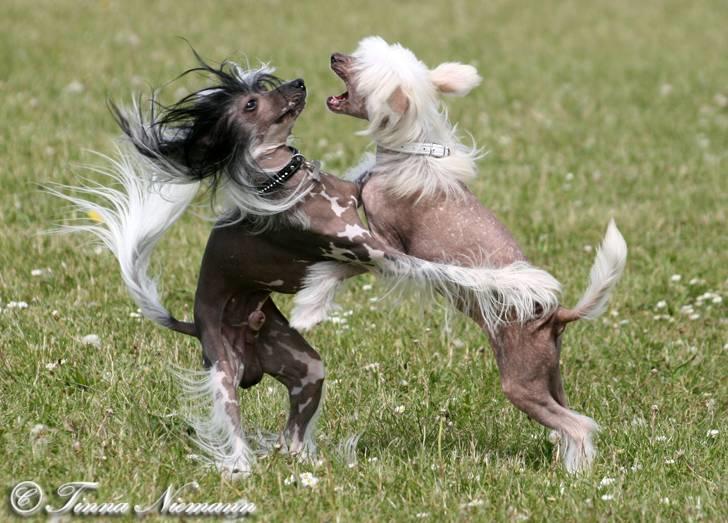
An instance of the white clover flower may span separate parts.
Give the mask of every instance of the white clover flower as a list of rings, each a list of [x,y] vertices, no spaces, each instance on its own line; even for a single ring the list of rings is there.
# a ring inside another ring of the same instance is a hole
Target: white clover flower
[[[362,285],[362,290],[364,291],[368,291],[372,290],[373,286],[372,284],[366,284]]]
[[[603,477],[599,484],[600,489],[601,488],[612,484],[616,481],[615,478],[607,477]]]
[[[376,362],[375,362],[364,365],[362,368],[367,371],[378,371],[380,367],[380,363]]]
[[[630,469],[632,472],[636,472],[642,469],[642,465],[639,463],[634,463],[630,468]]]
[[[400,414],[404,413],[406,409],[404,405],[400,405],[394,408],[394,413],[396,414]]]
[[[690,284],[688,285],[694,286],[701,285],[705,283],[705,281],[699,278],[692,278],[688,283]]]
[[[27,309],[28,307],[28,303],[24,301],[11,301],[7,303],[6,308],[9,309]]]
[[[679,274],[673,274],[670,279],[672,283],[673,282],[680,282],[682,278],[683,277]]]
[[[418,519],[424,519],[429,517],[430,515],[430,513],[426,512],[421,512],[419,513],[418,513],[414,516]]]
[[[614,499],[614,496],[610,494],[605,494],[601,496],[601,499],[604,501],[610,501]]]
[[[715,304],[719,304],[723,301],[721,296],[717,295],[716,295],[712,298],[711,302]]]
[[[664,309],[667,307],[667,303],[665,300],[661,300],[657,302],[655,306],[656,309]]]
[[[46,369],[51,371],[57,368],[58,367],[58,363],[56,362],[49,362],[51,363],[47,363],[45,366]]]
[[[44,268],[38,268],[40,269],[35,269],[31,270],[31,276],[36,277],[38,277],[46,275],[50,275],[52,272],[50,268],[42,269]]]
[[[716,429],[712,429],[708,431],[707,432],[706,436],[710,438],[716,438],[718,435],[720,431]]]
[[[80,82],[78,80],[74,80],[65,87],[64,91],[70,94],[77,94],[81,93],[85,90],[85,86]]]
[[[42,424],[36,424],[31,428],[30,433],[31,437],[35,439],[42,435],[43,433],[47,432],[48,428],[46,425]]]
[[[663,442],[667,441],[667,437],[663,435],[662,435],[654,437],[656,438],[653,439],[658,442]]]
[[[675,464],[675,460],[673,459],[666,459],[664,462],[665,464],[670,465]]]
[[[102,347],[101,346],[101,340],[99,336],[95,334],[89,334],[81,337],[81,344],[91,346],[98,348]]]
[[[660,504],[669,505],[670,503],[670,499],[667,497],[662,497],[664,498],[660,498]]]
[[[292,485],[296,483],[296,476],[294,475],[292,475],[290,476],[284,480],[284,485],[288,486]]]
[[[700,314],[696,313],[689,315],[689,319],[695,321],[693,320],[698,320],[701,316]]]
[[[316,486],[319,481],[319,479],[311,473],[307,472],[299,474],[299,480],[302,487],[308,488],[312,488]]]
[[[32,449],[34,453],[44,453],[49,442],[48,427],[42,424],[35,424],[30,431],[30,441]]]
[[[484,505],[484,501],[480,499],[476,499],[465,503],[462,503],[460,506],[461,509],[466,508],[480,507],[480,506]]]
[[[592,245],[585,244],[583,247],[584,252],[590,253],[594,250],[593,249]]]

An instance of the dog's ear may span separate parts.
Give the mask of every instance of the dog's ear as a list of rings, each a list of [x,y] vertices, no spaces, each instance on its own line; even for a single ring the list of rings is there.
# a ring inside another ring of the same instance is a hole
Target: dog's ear
[[[480,84],[482,79],[479,75],[475,67],[455,62],[446,62],[438,66],[434,69],[430,71],[431,78],[438,91],[444,94],[450,94],[458,96],[465,96],[475,87]]]
[[[398,115],[402,115],[406,112],[409,107],[409,98],[400,85],[398,86],[389,97],[387,102],[391,110]]]

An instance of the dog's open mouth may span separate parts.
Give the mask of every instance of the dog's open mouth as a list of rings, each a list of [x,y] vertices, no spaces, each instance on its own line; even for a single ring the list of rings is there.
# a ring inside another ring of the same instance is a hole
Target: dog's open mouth
[[[327,106],[330,110],[334,112],[338,112],[342,111],[345,105],[348,101],[349,94],[347,90],[345,92],[339,95],[335,96],[329,96],[327,99]]]
[[[342,80],[345,85],[346,91],[339,95],[331,96],[327,97],[327,107],[333,112],[342,112],[345,108],[349,100],[349,92],[351,88],[348,79],[346,72],[342,68],[339,63],[332,62],[331,67],[332,71]]]

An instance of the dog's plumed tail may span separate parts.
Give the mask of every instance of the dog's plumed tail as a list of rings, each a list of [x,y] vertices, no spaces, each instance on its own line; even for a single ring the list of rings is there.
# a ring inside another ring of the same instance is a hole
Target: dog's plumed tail
[[[125,285],[144,316],[163,326],[188,335],[197,336],[194,324],[176,320],[161,303],[155,280],[147,274],[151,256],[158,241],[189,205],[197,192],[199,184],[158,184],[153,181],[153,166],[133,150],[122,146],[118,150],[118,158],[103,157],[109,164],[108,168],[93,169],[110,177],[122,187],[117,189],[100,185],[73,188],[74,192],[100,200],[104,203],[96,203],[83,197],[73,196],[59,190],[51,189],[52,193],[72,203],[95,223],[62,226],[61,230],[73,232],[89,232],[95,235],[117,258]]]
[[[517,262],[501,267],[474,266],[470,267],[431,262],[408,256],[398,256],[392,262],[373,269],[397,285],[403,284],[444,296],[451,305],[463,311],[472,311],[479,315],[488,331],[494,333],[502,324],[514,321],[522,323],[551,313],[557,309],[561,287],[559,282],[550,274],[525,262]]]
[[[559,306],[560,283],[547,272],[524,262],[517,262],[503,267],[465,266],[432,262],[398,253],[391,252],[384,255],[373,255],[369,268],[390,283],[392,288],[414,288],[418,291],[444,296],[451,305],[463,311],[475,311],[482,319],[484,326],[491,332],[495,332],[501,324],[511,321],[525,322],[534,318],[550,314]],[[321,262],[309,268],[303,289],[295,296],[290,325],[299,330],[307,330],[325,318],[334,305],[333,301],[338,284],[347,276],[341,265],[333,262]]]
[[[597,252],[595,261],[591,269],[589,284],[581,299],[573,309],[558,309],[558,319],[564,323],[581,319],[594,319],[598,317],[604,312],[613,289],[624,271],[627,255],[627,245],[616,225],[614,220],[610,220],[605,236],[600,247]]]

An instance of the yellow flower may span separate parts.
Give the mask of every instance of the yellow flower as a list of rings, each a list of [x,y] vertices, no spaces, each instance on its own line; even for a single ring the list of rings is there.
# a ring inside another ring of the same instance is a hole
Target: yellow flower
[[[91,210],[87,212],[87,214],[88,218],[95,222],[99,223],[103,223],[103,218],[100,213],[94,210]]]

